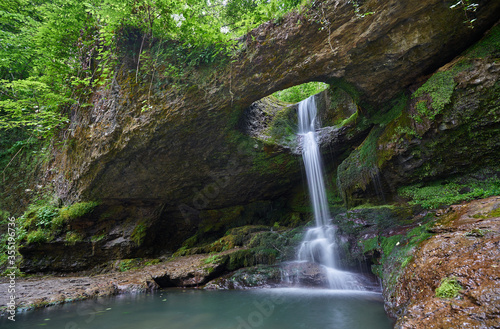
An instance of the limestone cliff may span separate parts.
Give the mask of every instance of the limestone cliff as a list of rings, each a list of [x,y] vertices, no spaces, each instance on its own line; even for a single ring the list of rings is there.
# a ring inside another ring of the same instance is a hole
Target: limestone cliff
[[[51,172],[57,194],[66,204],[81,200],[95,200],[102,203],[96,214],[111,213],[117,209],[109,226],[116,226],[116,240],[106,242],[113,246],[125,243],[128,256],[140,253],[130,240],[136,226],[144,225],[150,248],[173,250],[205,222],[229,222],[237,217],[234,207],[265,202],[267,206],[255,206],[249,213],[256,214],[267,209],[277,209],[271,205],[300,181],[300,161],[285,148],[272,142],[250,137],[239,127],[245,110],[254,102],[275,91],[312,80],[326,81],[347,90],[359,105],[358,117],[375,112],[418,78],[435,70],[478,39],[497,19],[500,8],[498,1],[482,1],[474,14],[477,19],[472,30],[465,24],[463,11],[450,9],[451,2],[438,0],[414,1],[381,1],[366,1],[356,8],[349,1],[327,1],[316,3],[300,14],[291,14],[278,23],[267,23],[252,31],[241,41],[243,48],[235,61],[218,63],[195,71],[177,83],[167,80],[163,82],[137,81],[125,60],[111,83],[93,94],[89,101],[94,106],[71,113],[71,135],[62,149],[57,149]],[[96,218],[89,220],[84,238],[110,232],[98,228]],[[365,134],[369,125],[357,131]],[[218,210],[228,208],[233,215]],[[360,141],[354,137],[354,147]]]

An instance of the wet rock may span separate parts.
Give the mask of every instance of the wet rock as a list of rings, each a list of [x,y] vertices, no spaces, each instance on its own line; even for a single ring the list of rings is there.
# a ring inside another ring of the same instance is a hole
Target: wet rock
[[[273,148],[240,132],[236,125],[244,110],[254,102],[278,90],[312,80],[327,81],[337,85],[351,85],[365,103],[379,104],[393,97],[416,78],[443,64],[476,40],[497,19],[500,5],[497,1],[482,1],[475,14],[477,18],[474,29],[469,29],[463,22],[463,11],[448,9],[450,5],[439,0],[411,1],[391,0],[387,2],[367,1],[360,8],[373,13],[362,18],[356,15],[351,1],[327,1],[316,4],[303,13],[287,15],[279,25],[269,22],[250,32],[242,41],[246,46],[237,61],[202,71],[194,71],[177,86],[168,82],[156,84],[152,91],[143,88],[130,76],[125,61],[110,85],[95,92],[88,101],[94,106],[71,112],[71,141],[66,149],[57,150],[51,178],[60,197],[67,202],[80,199],[101,200],[106,204],[117,202],[125,206],[146,201],[163,212],[161,220],[182,230],[196,219],[185,218],[186,209],[194,215],[203,210],[216,209],[247,204],[254,201],[275,199],[290,190],[300,176],[300,166],[295,157],[279,147]],[[145,99],[151,107],[142,112]]]
[[[203,288],[207,289],[234,289],[263,288],[275,287],[282,284],[282,273],[279,266],[254,266],[256,267],[244,268],[211,281]]]
[[[326,275],[325,270],[319,264],[305,261],[301,262],[290,262],[283,265],[282,269],[283,271],[284,281],[292,285],[297,285],[309,287],[328,287],[328,279]]]
[[[497,62],[497,54],[488,45],[499,37],[499,26],[488,33],[485,38],[452,62],[442,67],[427,80],[424,85],[418,84],[409,88],[413,95],[409,98],[401,97],[395,104],[401,103],[398,115],[391,121],[374,127],[360,147],[353,151],[339,167],[337,181],[344,199],[349,206],[356,206],[369,198],[372,202],[381,203],[397,198],[397,189],[403,185],[409,185],[416,182],[429,181],[457,174],[467,174],[488,166],[496,166],[499,161],[500,139],[492,137],[499,134],[499,124],[500,120],[498,103],[500,68]],[[391,111],[396,111],[398,106],[394,106]],[[477,55],[481,50],[481,56]],[[468,193],[464,190],[460,193]]]
[[[487,199],[474,201],[467,204],[453,206],[449,212],[441,216],[434,231],[440,232],[424,242],[414,254],[413,259],[404,269],[396,285],[395,295],[386,296],[386,310],[393,316],[397,317],[396,328],[497,328],[500,323],[500,212],[500,197],[492,197]],[[456,298],[437,298],[436,289],[440,286],[442,279],[454,277],[461,287]]]

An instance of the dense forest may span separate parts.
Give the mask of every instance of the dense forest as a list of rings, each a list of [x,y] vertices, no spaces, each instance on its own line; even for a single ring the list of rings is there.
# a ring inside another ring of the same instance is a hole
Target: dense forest
[[[237,39],[262,22],[279,19],[290,10],[297,10],[302,4],[298,1],[232,1],[228,3],[204,1],[99,1],[95,2],[63,1],[4,1],[1,6],[1,105],[1,129],[23,128],[23,133],[34,138],[48,137],[68,123],[66,114],[71,106],[84,107],[90,105],[85,103],[86,96],[96,87],[107,83],[113,78],[117,60],[125,52],[130,50],[128,43],[140,48],[135,58],[138,75],[150,74],[153,81],[156,67],[168,63],[168,72],[173,80],[181,79],[185,71],[191,68],[211,63],[219,56],[229,61],[238,51]]]

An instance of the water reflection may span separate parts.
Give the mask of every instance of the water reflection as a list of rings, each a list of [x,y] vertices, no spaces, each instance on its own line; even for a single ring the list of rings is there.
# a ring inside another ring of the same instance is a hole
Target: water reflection
[[[385,314],[380,294],[367,292],[317,289],[282,288],[284,289],[264,289],[243,291],[167,290],[147,295],[125,295],[112,298],[105,298],[51,307],[40,310],[17,313],[15,324],[5,318],[0,319],[0,328],[26,328],[101,329],[152,329],[156,328],[181,329],[247,329],[255,328],[278,329],[318,328],[351,329],[362,328],[381,329],[392,328],[391,322]]]

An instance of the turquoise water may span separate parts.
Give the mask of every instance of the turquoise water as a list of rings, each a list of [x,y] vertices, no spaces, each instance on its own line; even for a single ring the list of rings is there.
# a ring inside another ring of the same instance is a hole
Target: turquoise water
[[[366,292],[317,289],[282,288],[238,291],[165,290],[151,294],[124,295],[50,307],[44,309],[17,313],[15,324],[5,318],[0,319],[0,328],[15,328],[108,329],[154,329],[159,328],[178,329],[249,329],[253,328],[274,329],[367,329],[382,329],[393,328],[392,323],[385,314],[380,294]]]

